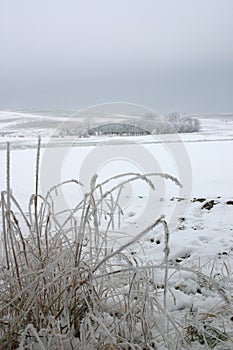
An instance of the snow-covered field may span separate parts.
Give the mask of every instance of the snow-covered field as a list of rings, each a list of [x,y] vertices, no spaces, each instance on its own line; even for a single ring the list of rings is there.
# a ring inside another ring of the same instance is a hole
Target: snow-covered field
[[[208,324],[208,315],[219,314],[216,325],[210,315],[212,326],[228,330],[233,340],[232,324],[233,310],[232,306],[233,290],[233,166],[232,156],[233,148],[233,116],[209,117],[201,117],[201,132],[190,134],[130,137],[92,137],[88,139],[77,139],[70,137],[59,139],[50,139],[52,128],[37,128],[31,136],[22,126],[22,119],[18,128],[17,125],[19,115],[0,112],[1,127],[6,133],[0,137],[0,189],[5,190],[5,141],[11,141],[11,186],[15,196],[26,211],[30,194],[34,192],[36,145],[38,130],[42,131],[42,144],[48,143],[48,148],[43,147],[41,158],[41,174],[40,187],[43,194],[54,184],[72,178],[79,178],[86,186],[83,191],[87,190],[94,171],[99,175],[98,181],[103,181],[107,178],[124,172],[149,173],[158,172],[167,173],[177,178],[183,185],[182,190],[170,181],[151,177],[157,187],[155,191],[149,191],[148,186],[138,181],[133,184],[125,186],[120,203],[125,211],[120,233],[127,232],[129,236],[135,235],[162,214],[166,215],[170,229],[169,245],[170,249],[169,262],[170,266],[182,266],[180,272],[169,272],[168,310],[177,318],[191,310],[200,322],[201,316]],[[132,254],[139,253],[149,261],[159,265],[164,258],[164,233],[156,228],[143,238],[143,246],[135,244],[132,248]],[[82,194],[81,190],[68,185],[62,194],[62,199],[57,202],[58,209],[74,207]],[[216,285],[206,287],[204,281],[202,286],[193,273],[193,269],[214,278]],[[233,349],[233,343],[231,341],[216,344],[216,349]],[[229,301],[228,309],[222,309],[224,302],[220,290]],[[163,283],[162,274],[157,279],[158,286]],[[7,130],[15,130],[14,134],[7,135]],[[200,344],[193,348],[198,349]]]
[[[174,243],[172,253],[175,257],[175,241],[180,251],[180,241],[186,240],[185,246],[190,245],[195,253],[209,251],[219,251],[224,250],[224,244],[229,248],[232,237],[233,206],[225,204],[228,200],[233,200],[233,164],[232,160],[233,140],[233,116],[229,115],[200,118],[201,122],[201,132],[191,134],[127,137],[92,137],[88,139],[78,139],[73,137],[59,138],[48,138],[55,130],[47,123],[51,122],[58,123],[65,121],[64,117],[43,116],[25,113],[7,112],[0,112],[1,126],[1,132],[0,143],[1,147],[0,158],[1,165],[0,184],[2,190],[5,186],[5,156],[6,140],[11,143],[12,152],[11,156],[12,172],[12,188],[15,195],[21,202],[25,210],[30,193],[34,192],[35,148],[38,133],[42,136],[42,144],[48,144],[48,149],[42,149],[42,192],[46,193],[47,189],[55,183],[71,178],[79,178],[88,186],[91,176],[94,172],[99,172],[100,179],[124,172],[165,172],[177,177],[186,187],[180,191],[175,185],[170,186],[160,183],[161,188],[154,193],[147,193],[147,187],[138,184],[129,190],[132,199],[124,202],[126,215],[130,216],[130,224],[134,225],[134,217],[138,218],[146,209],[148,214],[142,218],[149,225],[151,217],[162,212],[166,212],[171,216],[172,209],[178,205],[182,206],[181,212],[186,217],[181,230],[175,231],[172,236]],[[73,206],[81,194],[68,188],[64,195],[66,204]],[[191,201],[198,196],[207,200],[215,200],[217,204],[209,211],[201,209],[203,203]],[[31,129],[29,121],[39,120],[43,126]],[[148,197],[152,198],[156,206],[147,205]],[[184,201],[180,201],[175,198],[184,197]],[[161,197],[166,200],[161,206]],[[180,151],[182,159],[177,158]],[[148,155],[150,163],[145,161]]]

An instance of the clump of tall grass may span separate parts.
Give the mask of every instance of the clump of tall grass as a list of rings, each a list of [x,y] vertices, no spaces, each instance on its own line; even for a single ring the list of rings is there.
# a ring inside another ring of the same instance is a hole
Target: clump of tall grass
[[[40,140],[37,151],[35,193],[30,197],[27,216],[13,195],[10,185],[10,145],[7,146],[7,188],[1,194],[2,230],[3,255],[1,263],[0,280],[0,349],[78,349],[82,350],[153,349],[178,349],[177,344],[191,342],[190,337],[199,334],[193,324],[183,325],[172,317],[167,309],[167,296],[169,289],[169,232],[167,222],[163,216],[157,218],[142,232],[123,244],[109,246],[111,232],[110,228],[114,226],[115,219],[119,225],[122,213],[119,203],[119,199],[123,186],[129,182],[139,180],[147,182],[150,187],[155,188],[149,176],[131,173],[117,176],[119,183],[112,186],[110,190],[104,192],[104,184],[116,179],[116,177],[102,183],[97,183],[97,176],[93,176],[89,190],[75,208],[58,213],[55,212],[53,196],[58,188],[68,183],[83,186],[78,180],[69,180],[55,186],[43,197],[39,193]],[[159,226],[163,227],[165,244],[164,261],[157,267],[134,254],[130,254],[129,248],[154,228]],[[162,288],[158,291],[156,277],[156,271],[162,271],[164,278]],[[171,180],[179,186],[178,180],[166,174],[153,174]],[[213,337],[222,340],[224,336],[215,332]],[[105,225],[100,224],[104,219]]]

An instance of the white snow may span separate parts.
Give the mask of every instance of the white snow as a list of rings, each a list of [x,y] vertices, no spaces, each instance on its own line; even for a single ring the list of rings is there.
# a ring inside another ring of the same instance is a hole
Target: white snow
[[[200,276],[189,272],[189,268],[194,268],[199,272],[208,274],[215,278],[217,285],[224,289],[228,296],[232,298],[233,279],[232,275],[233,263],[233,205],[225,203],[233,198],[233,163],[232,159],[233,143],[233,118],[213,118],[201,118],[202,128],[199,133],[179,135],[179,140],[170,135],[131,137],[127,139],[123,138],[95,137],[88,139],[76,140],[72,145],[72,138],[60,140],[60,148],[56,140],[56,147],[47,150],[43,149],[41,157],[42,169],[42,178],[41,191],[45,191],[56,182],[82,176],[82,180],[89,182],[90,178],[88,170],[95,169],[99,174],[100,180],[120,173],[132,171],[143,171],[145,167],[152,171],[159,171],[168,173],[179,178],[180,172],[188,166],[185,162],[180,169],[174,156],[173,149],[168,146],[181,144],[190,163],[191,175],[187,180],[184,189],[180,191],[175,185],[166,180],[156,183],[164,189],[159,188],[153,194],[149,192],[146,186],[137,182],[124,189],[122,203],[125,208],[125,216],[122,230],[126,229],[126,233],[139,232],[141,228],[150,224],[156,217],[163,213],[167,215],[169,223],[175,209],[177,212],[171,222],[172,229],[170,235],[169,245],[170,249],[169,264],[182,266],[180,272],[170,272],[169,279],[168,310],[174,312],[191,308],[196,312],[212,312],[214,308],[221,307],[222,300],[216,288],[212,287],[212,294],[206,289],[205,284],[200,282]],[[35,156],[37,150],[24,148],[35,146],[36,136],[33,141],[29,138],[20,141],[19,149],[11,151],[11,186],[14,194],[26,210],[29,196],[34,190]],[[137,244],[133,249],[146,256],[147,260],[159,265],[164,259],[164,240],[162,230],[156,228],[143,239],[143,248]],[[81,195],[80,189],[68,186],[63,194],[67,205],[72,207]],[[5,190],[5,152],[3,144],[0,153],[0,189]],[[145,153],[152,156],[159,168],[151,170],[145,159],[140,159]],[[213,199],[216,203],[210,210],[202,208],[204,204]],[[6,113],[0,112],[0,118],[6,127],[8,117]],[[14,148],[14,140],[10,137],[3,137],[0,143],[10,140]],[[163,280],[163,274],[157,276],[158,286]],[[127,151],[132,146],[132,158],[130,161]],[[195,201],[194,198],[204,198],[203,202]],[[12,117],[18,118],[18,114],[12,114]],[[102,160],[98,162],[98,153]],[[52,169],[61,169],[59,173]],[[22,132],[18,129],[17,136]],[[131,140],[133,144],[126,144]],[[118,157],[116,151],[120,149]],[[44,180],[47,173],[48,179]]]

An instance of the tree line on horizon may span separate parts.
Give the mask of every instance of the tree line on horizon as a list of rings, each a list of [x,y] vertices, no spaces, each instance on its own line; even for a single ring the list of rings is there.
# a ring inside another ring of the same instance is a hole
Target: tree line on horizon
[[[183,116],[176,112],[169,113],[168,115],[164,116],[150,112],[152,113],[147,113],[140,117],[136,116],[130,117],[124,120],[124,122],[120,121],[113,122],[111,121],[107,121],[103,123],[98,123],[94,122],[94,118],[89,116],[85,118],[83,123],[76,124],[75,128],[62,130],[61,136],[68,135],[77,135],[81,137],[87,137],[94,134],[98,135],[107,134],[129,134],[129,126],[132,126],[132,133],[133,135],[137,128],[145,131],[144,134],[164,134],[187,133],[198,132],[200,129],[200,122],[198,118],[194,117],[187,116]],[[117,125],[119,126],[119,130],[117,130]],[[124,125],[125,127],[125,133],[124,130]]]

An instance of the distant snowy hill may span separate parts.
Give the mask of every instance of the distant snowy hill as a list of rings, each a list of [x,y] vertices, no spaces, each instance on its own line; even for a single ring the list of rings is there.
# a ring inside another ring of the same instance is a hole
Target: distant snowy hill
[[[118,123],[135,125],[147,131],[153,135],[142,135],[140,142],[147,143],[155,142],[156,134],[165,142],[170,142],[174,132],[179,134],[179,138],[184,142],[197,141],[204,140],[233,139],[233,114],[207,115],[185,115],[181,116],[176,113],[172,113],[166,116],[162,116],[158,114],[134,115],[114,113],[99,111],[92,112],[87,110],[79,112],[67,111],[22,111],[6,110],[0,112],[0,148],[4,149],[6,141],[14,142],[14,148],[34,147],[38,136],[41,136],[44,143],[50,142],[59,146],[63,143],[69,143],[73,144],[74,140],[79,145],[108,142],[110,135],[93,135],[87,139],[79,136],[90,136],[89,131],[96,127],[113,123]],[[126,143],[126,139],[118,135],[114,142]],[[200,123],[200,131],[195,133],[195,125]],[[129,142],[131,136],[127,136],[127,141]]]

